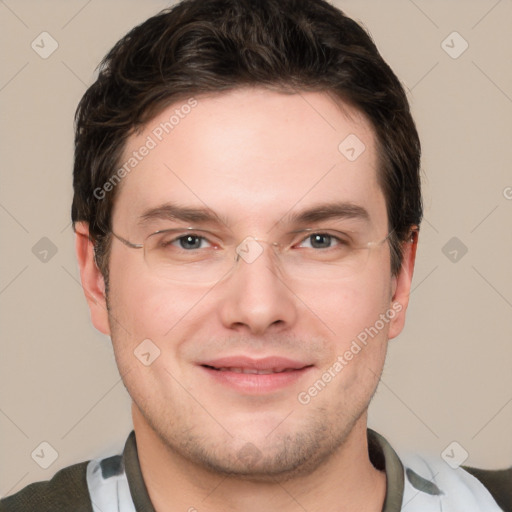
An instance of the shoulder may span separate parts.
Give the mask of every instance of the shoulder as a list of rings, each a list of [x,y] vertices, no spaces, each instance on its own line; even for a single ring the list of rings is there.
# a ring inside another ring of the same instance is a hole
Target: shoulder
[[[477,512],[481,511],[490,512],[512,512],[512,467],[505,470],[487,470],[458,466],[451,466],[440,457],[425,457],[418,455],[409,455],[401,457],[405,472],[404,505],[408,500],[412,501],[423,510],[430,510],[429,505],[436,503],[443,504],[443,510],[464,510],[468,512]]]
[[[474,476],[477,479],[487,488],[501,508],[506,512],[512,512],[512,465],[510,468],[499,470],[487,470],[469,467],[462,468]]]
[[[51,480],[32,483],[13,495],[3,498],[0,502],[0,512],[62,512],[72,510],[78,512],[92,512],[92,508],[87,485],[87,469],[88,461],[63,468],[56,473]]]

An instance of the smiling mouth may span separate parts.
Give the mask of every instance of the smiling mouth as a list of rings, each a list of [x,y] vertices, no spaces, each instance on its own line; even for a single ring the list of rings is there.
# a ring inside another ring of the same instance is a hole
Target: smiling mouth
[[[209,382],[225,386],[238,394],[254,396],[275,393],[282,391],[295,384],[313,369],[315,365],[280,357],[269,357],[261,359],[250,358],[242,356],[220,358],[214,361],[203,361],[199,365],[212,381]]]
[[[207,368],[221,372],[228,372],[248,374],[266,375],[271,374],[291,372],[301,370],[307,367],[299,368],[291,368],[279,369],[275,368],[263,369],[250,368],[234,367],[222,367],[218,368],[213,366],[207,365],[201,365],[206,368]]]

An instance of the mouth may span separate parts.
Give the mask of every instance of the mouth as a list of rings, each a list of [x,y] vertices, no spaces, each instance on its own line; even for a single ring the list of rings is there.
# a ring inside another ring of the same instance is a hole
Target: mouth
[[[294,384],[313,368],[314,364],[275,356],[258,359],[242,356],[236,356],[202,362],[199,366],[203,369],[212,381],[228,387],[240,393],[252,395],[265,394],[282,390]]]
[[[218,368],[213,366],[207,365],[202,365],[205,367],[214,370],[222,372],[229,372],[249,374],[264,375],[278,373],[291,372],[299,370],[295,368],[288,368],[280,370],[276,368],[272,368],[259,370],[255,368],[239,367],[222,367]]]

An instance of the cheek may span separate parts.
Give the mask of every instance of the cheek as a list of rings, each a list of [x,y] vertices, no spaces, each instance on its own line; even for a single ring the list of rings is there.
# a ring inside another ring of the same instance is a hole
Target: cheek
[[[158,388],[160,396],[181,396],[181,389],[176,383],[171,375],[179,382],[186,382],[189,377],[185,348],[196,341],[204,329],[205,323],[212,318],[205,309],[206,300],[204,287],[197,288],[169,283],[151,282],[138,276],[124,276],[114,290],[116,301],[111,315],[120,321],[117,328],[112,329],[112,339],[116,361],[122,373],[127,375],[126,381],[134,397],[141,388],[140,394],[147,394]],[[139,357],[148,352],[158,355],[147,368]],[[111,324],[115,322],[112,317]]]
[[[152,389],[174,389],[173,381],[168,372],[182,380],[179,367],[176,363],[180,343],[188,338],[187,326],[198,324],[194,317],[195,307],[204,292],[177,288],[171,284],[164,286],[160,283],[151,282],[140,274],[133,274],[128,271],[120,279],[112,280],[110,299],[110,320],[113,345],[116,361],[121,373],[126,375],[126,383],[132,396],[144,397]],[[149,354],[148,358],[144,359],[144,354]]]
[[[166,283],[148,274],[146,270],[134,262],[130,265],[125,263],[122,267],[111,264],[110,289],[110,296],[112,308],[112,314],[124,329],[124,337],[128,336],[135,344],[147,338],[161,341],[165,338],[172,335],[173,330],[179,330],[185,321],[194,316],[194,306],[200,302],[204,290],[168,282]]]
[[[333,363],[337,362],[341,365],[340,378],[336,378],[332,391],[341,404],[355,403],[366,404],[375,390],[384,364],[391,318],[385,316],[390,310],[390,280],[374,278],[373,280],[360,280],[358,286],[340,286],[338,292],[317,297],[319,315],[332,331],[329,336],[332,341],[328,357],[324,362],[326,372],[333,368]]]
[[[362,332],[374,325],[382,313],[390,308],[390,300],[391,280],[375,274],[363,279],[341,281],[337,283],[330,283],[323,288],[319,287],[314,290],[302,290],[297,293],[311,313],[311,321],[317,323],[319,319],[326,328],[328,338],[336,340],[337,349],[341,349],[348,344]]]

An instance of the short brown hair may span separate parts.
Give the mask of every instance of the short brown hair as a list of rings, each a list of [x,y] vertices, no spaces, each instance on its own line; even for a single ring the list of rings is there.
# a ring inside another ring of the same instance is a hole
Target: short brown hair
[[[108,265],[111,235],[111,215],[117,187],[100,199],[95,192],[113,177],[119,165],[126,140],[171,103],[204,93],[221,92],[245,86],[262,86],[285,92],[312,91],[323,92],[358,109],[371,123],[376,133],[380,163],[379,181],[386,199],[392,259],[392,273],[397,274],[401,264],[401,242],[409,238],[411,226],[419,226],[422,216],[420,181],[420,142],[404,90],[396,76],[380,55],[370,36],[361,26],[324,0],[184,0],[134,28],[115,45],[99,65],[99,77],[88,89],[79,104],[75,117],[76,124],[72,214],[73,228],[78,221],[86,221],[95,247],[96,262],[108,284]]]

